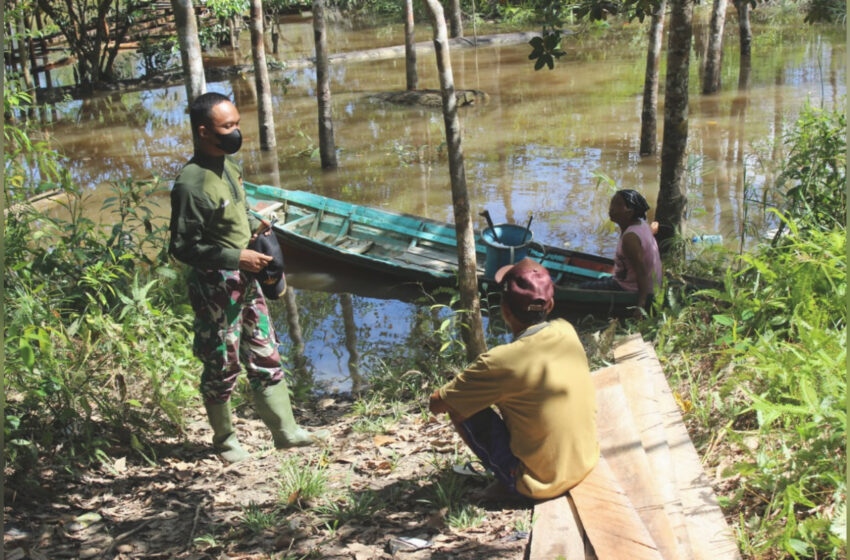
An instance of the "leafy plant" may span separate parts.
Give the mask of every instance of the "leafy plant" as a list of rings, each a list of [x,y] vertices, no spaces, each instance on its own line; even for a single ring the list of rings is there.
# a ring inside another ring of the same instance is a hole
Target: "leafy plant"
[[[775,187],[784,193],[787,199],[787,216],[796,220],[797,226],[803,229],[814,227],[821,229],[843,228],[846,220],[846,115],[842,112],[828,112],[808,106],[803,109],[799,118],[786,139],[791,148]],[[781,226],[777,237],[782,235],[783,230]]]
[[[59,201],[68,216],[46,215],[25,204],[18,205],[6,231],[6,255],[14,265],[6,269],[7,416],[11,419],[6,434],[10,442],[6,449],[7,462],[22,473],[43,454],[62,452],[61,461],[96,461],[103,448],[116,443],[127,444],[149,463],[155,455],[149,441],[157,431],[175,432],[182,422],[181,408],[194,398],[198,367],[191,355],[190,319],[185,312],[180,275],[159,259],[145,255],[148,246],[164,246],[164,229],[137,227],[133,220],[148,215],[135,203],[157,191],[146,183],[130,182],[124,190],[125,205],[110,233],[84,215],[84,192],[68,189]]]
[[[486,519],[486,515],[484,510],[478,506],[467,503],[455,508],[449,512],[446,518],[447,525],[452,528],[458,530],[464,530],[480,526]]]
[[[285,507],[294,506],[299,506],[303,503],[316,499],[324,494],[328,481],[327,467],[320,464],[310,465],[303,465],[297,456],[287,456],[281,463],[279,485],[279,500]]]
[[[788,194],[783,210],[771,210],[782,228],[772,241],[741,255],[723,254],[728,264],[721,288],[707,290],[668,301],[668,308],[642,326],[654,334],[656,346],[666,364],[677,397],[693,428],[692,436],[699,449],[712,449],[711,457],[734,457],[736,462],[725,469],[729,490],[720,501],[738,522],[739,546],[748,558],[842,558],[846,540],[841,519],[845,515],[846,433],[846,239],[843,192],[845,147],[841,117],[807,109],[787,137],[792,156],[784,163],[774,198]]]

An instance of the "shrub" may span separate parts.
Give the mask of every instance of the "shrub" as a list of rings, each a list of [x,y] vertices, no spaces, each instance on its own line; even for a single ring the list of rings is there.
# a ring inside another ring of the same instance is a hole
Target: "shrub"
[[[196,395],[197,365],[191,354],[191,323],[179,274],[164,261],[165,236],[165,226],[155,229],[151,224],[153,194],[159,189],[158,182],[129,182],[115,187],[116,196],[104,204],[117,209],[118,218],[110,231],[85,218],[83,191],[67,190],[66,219],[37,211],[30,205],[20,204],[7,224],[5,277],[7,405],[6,410],[6,460],[13,469],[23,471],[42,455],[51,455],[63,462],[88,461],[103,456],[104,450],[117,443],[128,444],[150,461],[154,454],[149,440],[159,429],[172,432],[182,424],[181,407]]]

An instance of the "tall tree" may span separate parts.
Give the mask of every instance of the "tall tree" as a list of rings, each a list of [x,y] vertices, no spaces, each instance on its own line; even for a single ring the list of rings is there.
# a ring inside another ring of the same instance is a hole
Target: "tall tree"
[[[195,13],[191,0],[170,0],[175,17],[185,85],[187,94],[187,104],[196,98],[206,92],[206,86],[201,49]]]
[[[451,29],[451,37],[454,38],[463,37],[462,17],[462,13],[460,4],[460,0],[450,0],[450,6],[449,17]]]
[[[487,350],[484,335],[478,294],[477,271],[473,223],[466,183],[460,129],[445,19],[443,9],[438,0],[425,0],[431,14],[436,58],[440,81],[444,120],[448,152],[453,204],[458,252],[458,277],[460,296],[460,304],[462,308],[461,334],[466,346],[467,358],[471,361]]]
[[[251,0],[251,33],[252,53],[255,72],[255,78],[258,101],[258,113],[260,141],[260,148],[264,151],[270,150],[276,146],[276,141],[272,101],[268,71],[266,60],[263,36],[263,13],[262,0]]]
[[[749,15],[750,5],[749,0],[735,0],[734,4],[738,15],[738,19],[740,46],[739,75],[739,88],[745,89],[749,87],[751,64],[751,56],[752,34]]]
[[[665,84],[664,123],[659,190],[655,217],[659,224],[659,231],[657,236],[662,252],[666,252],[668,248],[664,241],[670,239],[680,231],[687,200],[685,193],[686,180],[685,171],[685,161],[688,132],[688,91],[690,54],[693,26],[693,0],[670,0],[671,12],[668,39],[667,72]]]
[[[327,44],[324,0],[313,0],[313,20],[316,57],[316,70],[320,153],[321,165],[323,169],[332,169],[337,167],[337,161],[334,137],[331,104],[331,94],[329,82],[329,64]]]
[[[418,75],[416,65],[416,54],[414,24],[414,13],[412,0],[405,0],[405,50],[406,72],[406,89],[412,91],[418,89]]]
[[[710,22],[708,48],[707,47],[703,84],[703,94],[710,94],[719,91],[721,83],[722,46],[726,15],[727,0],[713,0],[712,13]]]
[[[658,90],[660,57],[663,40],[664,16],[666,8],[666,0],[661,0],[652,13],[648,37],[647,55],[641,119],[640,146],[639,151],[640,155],[654,155],[657,150],[657,116]]]

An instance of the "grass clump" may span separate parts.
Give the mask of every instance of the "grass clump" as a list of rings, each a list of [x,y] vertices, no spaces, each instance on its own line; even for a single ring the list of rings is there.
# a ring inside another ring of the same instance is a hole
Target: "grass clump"
[[[259,534],[266,530],[275,527],[280,521],[280,517],[276,511],[265,511],[262,506],[252,501],[247,506],[243,506],[240,518],[242,524],[251,534]]]
[[[284,507],[299,507],[324,495],[328,482],[328,476],[327,467],[320,461],[316,464],[302,464],[300,457],[288,455],[284,458],[280,468],[279,491],[279,500]]]

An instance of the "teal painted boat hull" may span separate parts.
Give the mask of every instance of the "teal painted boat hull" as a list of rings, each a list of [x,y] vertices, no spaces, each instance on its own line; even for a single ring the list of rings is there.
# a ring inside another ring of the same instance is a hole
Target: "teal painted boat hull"
[[[454,225],[416,216],[354,204],[303,191],[288,190],[245,182],[245,188],[251,209],[262,217],[275,219],[273,228],[285,251],[308,254],[326,260],[376,274],[381,278],[420,283],[428,287],[456,285],[457,265],[457,242]],[[636,293],[578,289],[577,285],[584,281],[610,276],[613,269],[613,261],[604,257],[538,244],[530,245],[529,256],[542,263],[554,278],[556,303],[606,312],[620,311],[636,303]],[[487,261],[487,244],[482,240],[480,231],[475,233],[479,283],[484,292],[495,290],[494,282],[485,276],[484,265]]]

